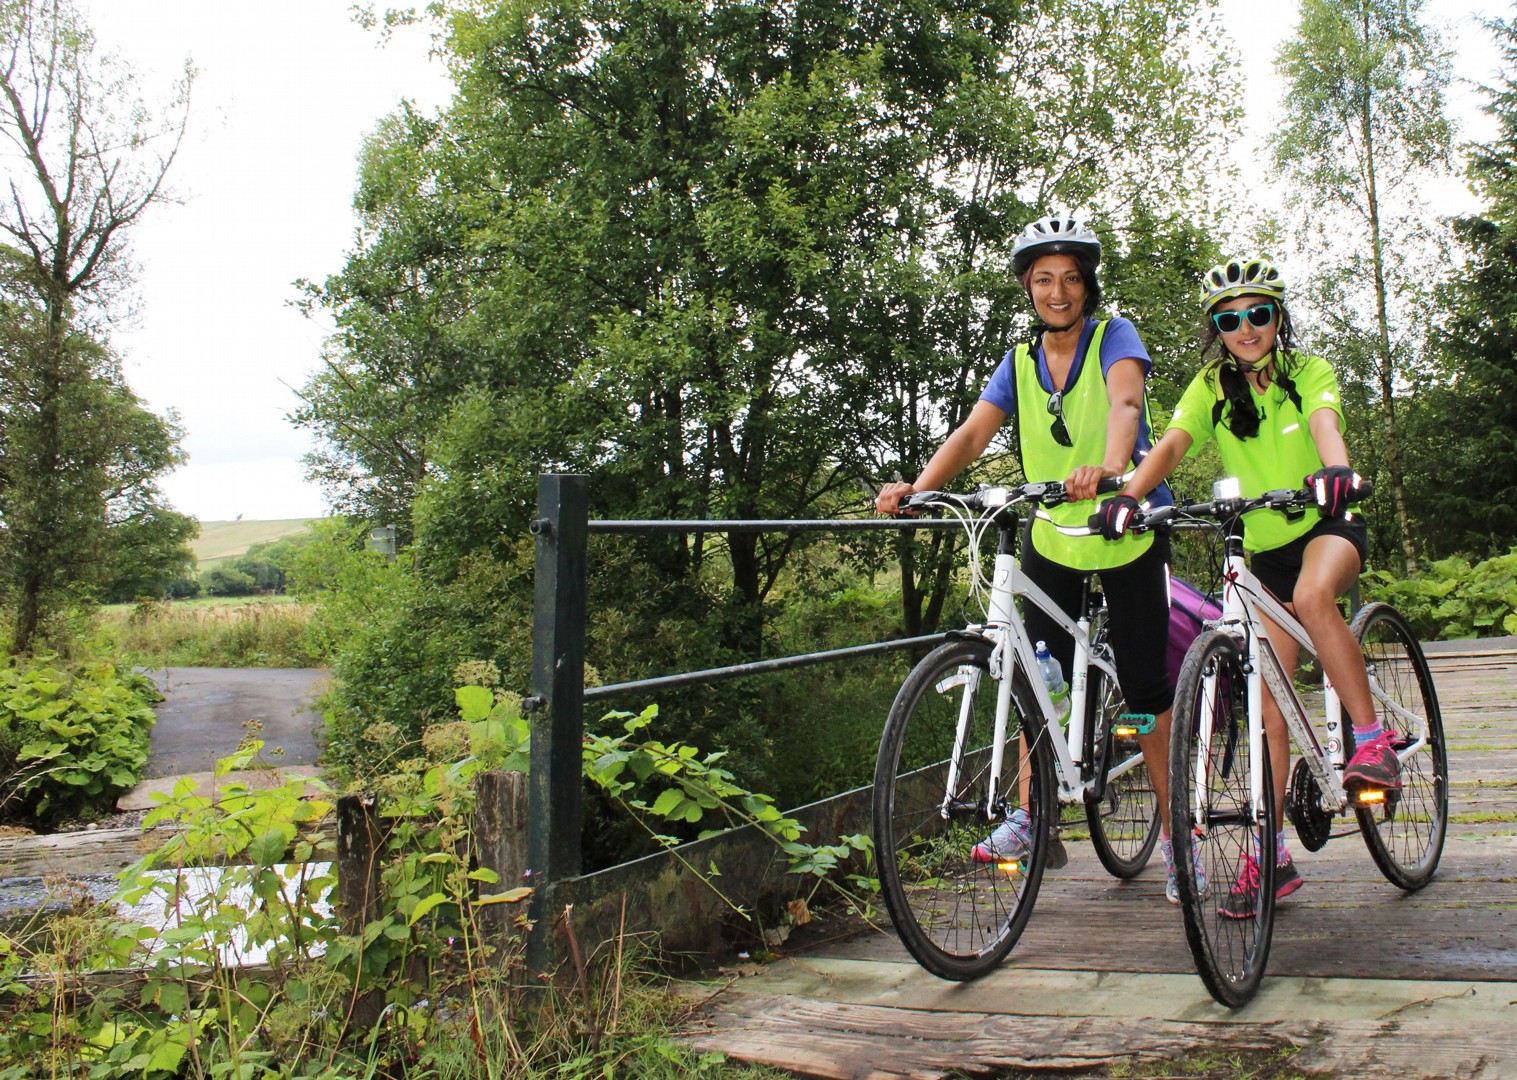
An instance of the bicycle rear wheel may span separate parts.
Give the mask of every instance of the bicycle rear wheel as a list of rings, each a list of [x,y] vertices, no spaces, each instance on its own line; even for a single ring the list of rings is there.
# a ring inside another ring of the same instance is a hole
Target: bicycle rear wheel
[[[1377,708],[1401,760],[1401,788],[1378,806],[1355,806],[1358,823],[1373,860],[1386,879],[1404,890],[1417,890],[1431,881],[1441,857],[1448,823],[1448,771],[1445,738],[1436,691],[1423,652],[1407,621],[1392,606],[1378,602],[1362,608],[1350,627],[1361,646]]]
[[[1130,880],[1143,870],[1150,858],[1159,837],[1160,809],[1147,767],[1140,757],[1136,765],[1114,779],[1107,779],[1100,797],[1085,803],[1085,811],[1094,849],[1104,868],[1115,877]],[[1126,704],[1115,679],[1094,664],[1088,672],[1087,730],[1092,732],[1092,745],[1099,748],[1093,761],[1098,772],[1107,772],[1140,754],[1136,739],[1116,736],[1112,731],[1119,717],[1126,711]]]
[[[944,979],[969,980],[992,971],[1015,945],[1030,916],[1041,882],[1055,807],[1053,761],[1039,714],[1021,671],[1015,677],[997,805],[987,803],[997,684],[989,675],[990,644],[980,640],[960,640],[942,644],[913,668],[897,694],[881,739],[873,792],[873,833],[884,900],[904,947],[928,971]],[[973,851],[1019,808],[1027,811],[1029,847],[1023,856],[977,861]],[[957,777],[951,792],[948,788],[950,764],[957,761]],[[1031,752],[1024,752],[1021,731],[1031,736]],[[963,739],[955,754],[961,718]]]
[[[1188,945],[1203,982],[1216,1001],[1236,1009],[1253,998],[1265,969],[1272,935],[1275,904],[1275,800],[1267,751],[1256,764],[1250,752],[1245,663],[1235,639],[1220,630],[1203,633],[1189,649],[1178,680],[1171,735],[1169,811],[1174,858]],[[1256,807],[1249,774],[1257,766],[1262,774],[1262,801]]]

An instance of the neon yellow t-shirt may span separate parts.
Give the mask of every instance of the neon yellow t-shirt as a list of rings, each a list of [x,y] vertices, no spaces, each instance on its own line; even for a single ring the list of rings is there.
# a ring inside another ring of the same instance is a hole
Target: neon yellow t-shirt
[[[1331,366],[1321,358],[1297,354],[1290,374],[1299,397],[1299,407],[1276,380],[1262,394],[1254,392],[1254,402],[1261,412],[1258,436],[1244,440],[1237,438],[1226,424],[1232,407],[1225,404],[1218,419],[1215,406],[1223,399],[1216,365],[1207,365],[1186,388],[1169,424],[1187,432],[1194,440],[1187,456],[1197,453],[1209,439],[1216,438],[1226,475],[1239,479],[1243,497],[1254,497],[1267,491],[1302,487],[1306,477],[1324,466],[1308,427],[1308,417],[1319,409],[1331,408],[1344,423],[1338,382]],[[1244,547],[1249,551],[1268,551],[1283,546],[1309,531],[1321,519],[1312,511],[1293,521],[1276,510],[1258,509],[1245,515]]]

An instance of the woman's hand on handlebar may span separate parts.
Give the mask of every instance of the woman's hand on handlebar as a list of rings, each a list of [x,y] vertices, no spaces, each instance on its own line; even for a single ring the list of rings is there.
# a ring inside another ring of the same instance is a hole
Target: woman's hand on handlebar
[[[1089,527],[1097,531],[1107,540],[1118,540],[1126,533],[1136,517],[1140,514],[1140,503],[1129,495],[1119,495],[1100,504],[1095,514],[1090,517]]]
[[[1065,489],[1068,501],[1075,502],[1090,500],[1096,497],[1102,481],[1120,476],[1119,470],[1109,468],[1102,466],[1091,465],[1076,468],[1064,482]],[[1112,490],[1108,484],[1106,490]]]
[[[1113,468],[1102,466],[1084,466],[1075,470],[1064,483],[1066,501],[1073,502],[1091,500],[1101,495],[1120,492],[1131,474],[1124,474]]]
[[[905,482],[895,481],[883,486],[877,496],[875,506],[878,513],[889,515],[894,515],[901,513],[900,504],[903,499],[916,491],[914,485]]]

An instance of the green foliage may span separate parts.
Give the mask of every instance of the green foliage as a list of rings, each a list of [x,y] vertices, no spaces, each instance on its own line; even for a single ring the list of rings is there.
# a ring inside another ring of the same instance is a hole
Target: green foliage
[[[684,1050],[666,1034],[678,1017],[678,1003],[655,986],[643,948],[629,939],[577,962],[575,995],[527,998],[521,972],[526,888],[501,889],[495,873],[479,867],[473,845],[474,779],[482,768],[517,763],[528,734],[513,697],[483,686],[496,678],[485,664],[461,672],[480,681],[458,688],[460,720],[434,726],[421,741],[427,754],[389,777],[379,790],[383,832],[375,916],[360,925],[343,925],[329,907],[334,880],[326,864],[314,863],[319,824],[333,806],[323,790],[313,795],[304,780],[256,791],[229,776],[255,760],[262,745],[253,741],[217,765],[221,783],[215,802],[198,796],[186,780],[144,822],[175,825],[168,842],[123,873],[117,900],[133,905],[124,920],[84,911],[52,923],[44,941],[0,939],[0,989],[17,995],[0,1018],[0,1076],[84,1073],[96,1078],[238,1077],[340,1080],[403,1075],[474,1078],[608,1076],[738,1078],[765,1074]],[[749,808],[803,857],[792,826],[762,798],[734,787],[693,747],[619,739],[587,747],[609,784],[630,792],[629,774],[669,778],[702,804]],[[20,974],[129,966],[141,973],[129,989],[106,988],[82,1004],[53,979],[26,988]],[[485,911],[505,911],[504,932],[480,926]],[[813,853],[810,873],[853,849]],[[242,964],[261,963],[256,980]],[[652,716],[628,724],[628,736]]]
[[[1333,362],[1343,387],[1352,459],[1361,473],[1374,478],[1383,494],[1367,508],[1374,533],[1398,541],[1409,568],[1415,569],[1416,539],[1411,522],[1407,474],[1418,447],[1408,444],[1396,410],[1426,372],[1434,338],[1432,290],[1451,260],[1444,227],[1426,208],[1424,185],[1448,177],[1453,158],[1453,133],[1445,110],[1451,59],[1421,0],[1301,0],[1298,34],[1281,47],[1277,66],[1286,83],[1282,120],[1270,143],[1276,165],[1294,188],[1291,197],[1297,236],[1313,268],[1309,280],[1292,282],[1292,312],[1316,318],[1313,348]]]
[[[315,539],[314,533],[305,532],[298,535],[252,544],[244,555],[222,561],[201,575],[201,584],[206,594],[214,596],[244,596],[256,594],[280,594],[285,592],[290,572],[301,558],[301,549]]]
[[[1470,254],[1438,294],[1439,309],[1447,321],[1446,331],[1439,335],[1442,375],[1407,405],[1407,424],[1417,438],[1418,452],[1408,458],[1408,475],[1414,514],[1429,552],[1437,556],[1466,551],[1480,557],[1503,552],[1517,533],[1517,290],[1511,268],[1517,264],[1517,181],[1511,165],[1517,158],[1517,20],[1492,19],[1485,23],[1500,51],[1502,65],[1494,84],[1484,87],[1487,111],[1497,123],[1493,141],[1470,148],[1468,178],[1485,201],[1481,213],[1454,220],[1454,231]]]
[[[157,505],[150,500],[142,502],[135,514],[115,523],[108,534],[110,571],[100,594],[106,603],[131,601],[144,596],[162,598],[183,590],[182,582],[193,581],[195,557],[188,543],[198,534],[199,524],[192,518]]]
[[[860,495],[857,481],[918,467],[942,435],[929,418],[961,419],[1001,352],[1028,328],[1028,315],[1006,262],[1006,237],[1051,205],[1087,206],[1118,230],[1145,204],[1158,240],[1134,247],[1133,267],[1177,234],[1169,223],[1206,203],[1195,161],[1220,145],[1239,116],[1206,31],[1211,17],[1195,0],[989,5],[828,3],[758,12],[747,3],[637,5],[585,0],[538,18],[521,9],[442,3],[431,8],[460,93],[440,116],[394,115],[366,146],[357,199],[367,230],[344,270],[308,292],[339,326],[328,367],[308,384],[297,419],[323,439],[311,466],[341,509],[398,526],[425,571],[444,579],[531,520],[533,476],[548,469],[593,473],[595,512],[611,517],[814,517]],[[725,541],[727,601],[714,623],[727,649],[754,656],[762,645],[765,596],[800,545],[739,535]],[[648,542],[657,591],[707,587],[700,569],[711,539]]]
[[[314,650],[331,658],[332,689],[324,698],[330,762],[348,774],[364,776],[388,771],[394,761],[415,755],[423,730],[455,713],[454,672],[461,656],[496,662],[513,675],[512,690],[526,692],[530,627],[530,571],[481,556],[468,559],[453,580],[442,581],[415,571],[408,552],[392,562],[367,547],[367,528],[327,522],[317,527],[318,540],[302,548],[291,570],[293,587],[301,596],[320,597],[310,628]],[[512,554],[531,567],[523,545]],[[376,724],[389,734],[374,738]]]
[[[247,596],[257,591],[257,583],[252,575],[230,567],[216,567],[202,576],[201,585],[204,592],[211,596]]]
[[[871,839],[861,835],[844,837],[838,845],[802,844],[800,824],[777,809],[772,796],[746,790],[719,763],[726,755],[721,752],[703,754],[698,747],[682,742],[669,743],[641,737],[658,713],[652,705],[640,714],[614,713],[605,719],[624,721],[622,735],[586,737],[584,749],[585,774],[619,805],[627,809],[665,849],[674,847],[685,839],[666,830],[686,825],[700,825],[699,839],[741,825],[756,825],[779,846],[790,861],[791,872],[827,879],[850,854],[872,852]],[[714,875],[703,875],[711,887],[720,890]]]
[[[62,819],[107,813],[118,795],[136,784],[147,759],[149,734],[155,719],[151,704],[160,697],[150,681],[121,665],[95,658],[69,665],[52,655],[41,654],[28,659],[12,658],[0,668],[0,820],[20,820],[43,826]]]
[[[1453,556],[1426,564],[1417,578],[1397,578],[1383,572],[1372,572],[1364,576],[1367,599],[1388,601],[1405,615],[1420,638],[1427,640],[1449,640],[1517,634],[1517,548],[1472,565],[1465,557]]]

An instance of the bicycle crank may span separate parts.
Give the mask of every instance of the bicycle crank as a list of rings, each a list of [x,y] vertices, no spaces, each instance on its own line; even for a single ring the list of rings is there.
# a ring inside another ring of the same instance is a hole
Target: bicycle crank
[[[1293,770],[1287,794],[1285,811],[1303,846],[1310,851],[1318,851],[1325,845],[1330,836],[1333,815],[1323,808],[1321,790],[1306,761],[1298,760]]]

